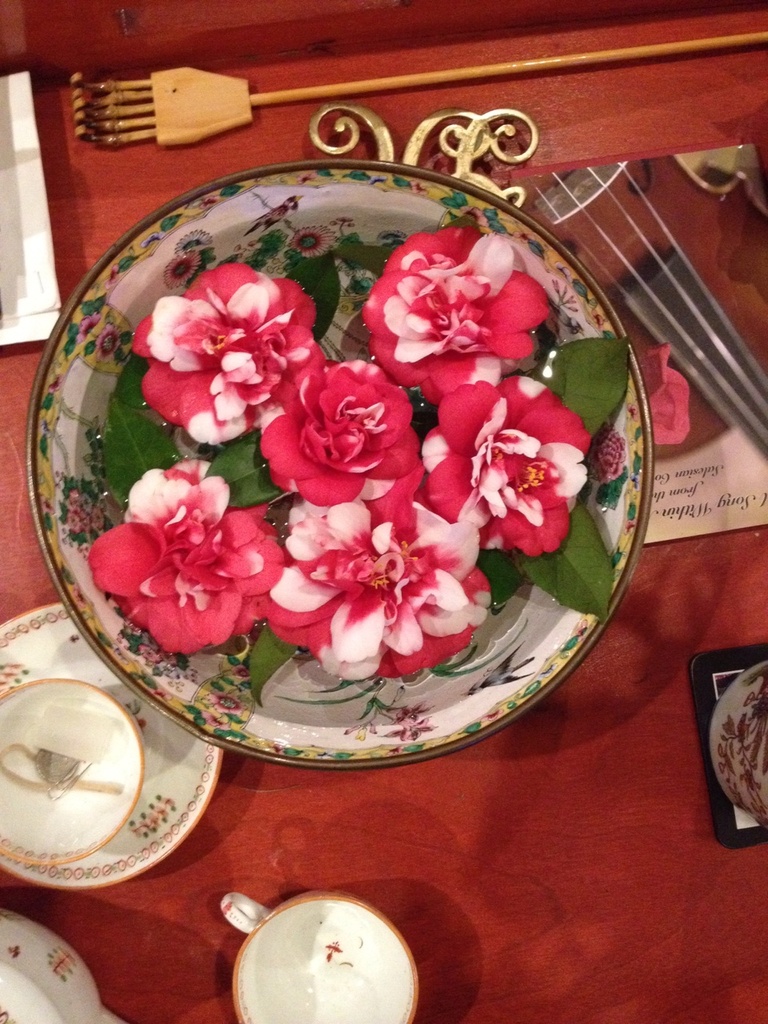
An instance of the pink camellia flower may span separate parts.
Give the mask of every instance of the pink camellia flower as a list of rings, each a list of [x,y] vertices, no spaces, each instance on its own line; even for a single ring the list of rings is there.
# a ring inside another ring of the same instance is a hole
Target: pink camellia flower
[[[376,361],[399,383],[407,387],[418,386],[432,404],[463,383],[484,380],[494,384],[519,361],[532,353],[533,343],[529,332],[546,318],[549,304],[543,287],[525,272],[516,267],[516,254],[510,239],[500,234],[482,234],[472,226],[414,234],[389,257],[382,275],[373,287],[362,314],[371,334],[369,348]]]
[[[151,314],[140,323],[134,335],[134,351],[151,363],[142,384],[145,399],[169,422],[183,426],[196,441],[215,444],[225,442],[261,424],[267,415],[274,413],[291,389],[293,377],[301,368],[325,360],[310,331],[317,313],[313,302],[294,281],[259,274],[244,264],[231,263],[203,272],[184,296],[162,296]]]
[[[404,390],[389,381],[381,369],[361,360],[340,363],[329,363],[323,368],[306,370],[298,380],[298,392],[284,405],[284,413],[271,421],[262,435],[261,450],[269,461],[270,474],[276,485],[287,491],[296,490],[307,500],[318,506],[329,506],[361,497],[365,499],[378,497],[392,486],[393,481],[410,472],[419,462],[419,440],[411,425],[412,407]]]
[[[591,439],[579,416],[565,407],[559,398],[542,384],[522,375],[504,379],[497,388],[485,382],[463,385],[442,400],[439,407],[439,426],[429,433],[422,448],[422,458],[429,475],[425,486],[428,503],[448,519],[468,520],[480,528],[481,546],[487,548],[517,549],[532,556],[556,550],[568,534],[571,504],[587,479],[587,470],[583,460]]]
[[[467,646],[474,629],[484,620],[489,602],[488,581],[474,565],[479,551],[477,528],[470,523],[450,523],[413,501],[401,504],[394,521],[381,521],[375,509],[359,500],[320,509],[302,503],[292,510],[286,547],[292,559],[273,588],[267,616],[273,630],[287,642],[307,645],[326,671],[346,679],[362,679],[374,674],[396,678],[436,664]]]
[[[167,470],[151,469],[131,488],[125,522],[102,534],[95,542],[88,557],[96,585],[113,596],[128,618],[136,625],[147,630],[166,651],[190,654],[205,646],[221,644],[234,634],[247,633],[263,614],[267,591],[280,577],[285,559],[271,527],[264,519],[265,505],[246,509],[228,508],[229,486],[221,477],[206,476],[210,463],[188,459]]]
[[[626,460],[626,443],[623,437],[609,424],[605,424],[597,433],[593,439],[591,461],[599,483],[608,483],[618,478],[624,469]]]

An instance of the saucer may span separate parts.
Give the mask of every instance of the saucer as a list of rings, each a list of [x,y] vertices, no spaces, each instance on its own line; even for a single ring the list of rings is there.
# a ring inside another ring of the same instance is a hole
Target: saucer
[[[150,704],[134,695],[101,661],[78,632],[62,604],[54,604],[28,612],[0,626],[0,695],[24,683],[45,678],[55,671],[56,677],[86,680],[117,699],[134,717],[142,733],[145,755],[144,783],[137,803],[127,822],[106,845],[74,863],[37,865],[20,863],[0,854],[0,868],[24,880],[58,888],[93,888],[118,883],[149,869],[170,854],[193,830],[208,805],[219,775],[222,750],[191,735]]]

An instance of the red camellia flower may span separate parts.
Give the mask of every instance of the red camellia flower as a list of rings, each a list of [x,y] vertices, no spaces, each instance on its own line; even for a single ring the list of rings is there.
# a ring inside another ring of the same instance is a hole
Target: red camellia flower
[[[311,329],[316,315],[314,303],[293,280],[265,276],[242,264],[231,263],[203,272],[184,296],[162,296],[151,315],[140,323],[134,335],[133,351],[149,360],[150,365],[141,385],[147,402],[169,422],[182,426],[199,442],[215,444],[225,442],[261,424],[267,415],[275,412],[290,392],[294,376],[303,367],[324,361]]]
[[[463,383],[484,380],[494,384],[520,360],[531,354],[533,345],[529,332],[546,318],[549,304],[544,288],[524,271],[516,268],[516,253],[510,238],[497,234],[482,234],[472,226],[414,234],[390,256],[363,309],[364,320],[371,333],[369,348],[375,359],[395,381],[407,387],[419,386],[427,399],[433,403]]]
[[[261,450],[269,461],[270,474],[276,485],[287,491],[296,490],[307,500],[318,506],[328,506],[360,497],[377,498],[392,486],[393,481],[409,473],[419,462],[419,440],[411,425],[412,407],[404,390],[389,381],[381,369],[361,360],[342,363],[329,363],[323,368],[306,370],[298,380],[298,392],[285,403],[283,414],[272,420],[262,435]]]
[[[542,384],[526,377],[517,376],[504,379],[497,388],[485,382],[463,385],[442,400],[439,407],[439,426],[428,434],[421,451],[427,473],[426,494],[430,505],[447,518],[471,521],[480,528],[481,546],[488,548],[517,549],[532,556],[556,550],[568,534],[571,505],[588,477],[583,460],[591,439],[579,416],[565,407],[559,398]]]
[[[346,679],[361,679],[376,674],[395,678],[435,665],[464,648],[487,613],[490,592],[485,576],[474,567],[479,550],[477,529],[470,522],[450,523],[413,501],[413,491],[409,502],[400,502],[393,519],[382,519],[376,503],[347,502],[323,510],[300,504],[292,510],[286,548],[292,560],[271,592],[267,618],[275,633],[288,642],[307,646],[326,671]]]
[[[190,654],[205,646],[221,644],[233,635],[249,632],[257,618],[262,617],[268,591],[280,577],[285,559],[272,527],[264,521],[265,505],[246,509],[228,508],[229,487],[221,477],[206,477],[210,463],[188,459],[167,470],[151,469],[131,488],[125,522],[101,535],[90,550],[89,561],[96,585],[113,596],[126,615],[134,624],[148,631],[166,651]]]

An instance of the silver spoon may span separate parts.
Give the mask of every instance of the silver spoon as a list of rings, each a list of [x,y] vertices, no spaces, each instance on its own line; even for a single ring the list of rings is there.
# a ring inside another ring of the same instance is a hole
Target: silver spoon
[[[89,767],[90,763],[43,748],[37,751],[34,757],[34,765],[39,775],[48,785],[48,796],[53,800],[58,799],[71,789],[78,781]]]

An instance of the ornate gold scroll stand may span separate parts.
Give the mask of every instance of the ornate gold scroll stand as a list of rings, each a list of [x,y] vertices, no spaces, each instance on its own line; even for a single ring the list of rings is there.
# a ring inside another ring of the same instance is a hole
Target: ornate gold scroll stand
[[[537,149],[539,138],[538,126],[527,114],[513,109],[502,108],[479,114],[457,108],[445,108],[434,113],[422,121],[413,132],[405,146],[400,163],[419,167],[427,144],[431,139],[442,155],[454,162],[449,173],[454,177],[487,190],[520,207],[525,200],[525,189],[517,185],[501,187],[480,164],[516,166],[526,163]],[[396,157],[393,139],[386,123],[370,108],[360,105],[329,102],[318,109],[310,120],[309,133],[313,144],[322,152],[336,157],[347,154],[360,144],[362,129],[372,136],[377,148],[376,159],[383,161],[394,161]],[[334,114],[333,134],[344,138],[336,144],[329,141],[320,133]]]

